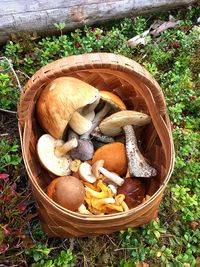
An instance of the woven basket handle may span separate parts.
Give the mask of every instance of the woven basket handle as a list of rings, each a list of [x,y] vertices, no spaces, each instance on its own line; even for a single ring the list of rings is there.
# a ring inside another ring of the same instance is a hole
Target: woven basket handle
[[[48,82],[57,77],[65,76],[69,76],[73,73],[77,71],[91,70],[92,71],[98,71],[98,69],[104,70],[109,73],[116,72],[124,78],[128,77],[133,80],[140,82],[144,85],[143,88],[145,91],[145,88],[151,91],[152,96],[155,102],[155,105],[159,113],[164,116],[166,113],[166,106],[161,88],[153,77],[140,65],[136,62],[123,56],[117,55],[110,53],[92,53],[90,54],[77,55],[64,58],[60,59],[48,64],[35,73],[29,80],[23,90],[21,94],[20,99],[18,105],[18,117],[20,125],[23,127],[26,120],[32,112],[38,97],[42,90],[47,84]],[[145,92],[139,92],[143,94]]]

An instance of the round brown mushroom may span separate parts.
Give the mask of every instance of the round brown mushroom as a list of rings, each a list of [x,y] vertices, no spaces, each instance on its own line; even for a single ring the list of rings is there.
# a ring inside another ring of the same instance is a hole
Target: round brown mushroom
[[[63,207],[72,211],[77,211],[79,207],[83,204],[85,196],[85,189],[83,185],[80,181],[80,180],[75,177],[71,176],[63,176],[55,179],[50,183],[47,189],[47,195],[57,203]]]
[[[119,194],[124,194],[125,196],[125,202],[129,208],[133,208],[141,204],[145,196],[145,188],[144,184],[141,180],[134,178],[129,177],[131,178],[126,178],[125,181],[122,186],[118,187],[117,192]]]

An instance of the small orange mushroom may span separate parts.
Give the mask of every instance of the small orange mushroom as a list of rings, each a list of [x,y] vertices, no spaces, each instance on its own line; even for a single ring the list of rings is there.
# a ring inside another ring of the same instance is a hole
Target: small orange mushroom
[[[96,150],[93,156],[92,160],[92,164],[93,164],[98,160],[104,160],[104,167],[111,172],[114,172],[121,176],[124,176],[126,173],[128,165],[127,161],[125,145],[119,142],[115,142],[113,143],[107,144],[103,146]]]

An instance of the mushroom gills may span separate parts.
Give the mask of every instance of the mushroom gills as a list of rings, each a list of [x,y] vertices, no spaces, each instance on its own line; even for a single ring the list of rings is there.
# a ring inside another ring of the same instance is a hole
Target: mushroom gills
[[[68,153],[69,149],[70,149],[76,145],[76,141],[73,140],[65,143],[61,140],[57,140],[50,135],[48,134],[43,134],[39,139],[37,145],[37,151],[38,157],[43,167],[44,167],[52,173],[59,176],[63,176],[68,175],[71,173],[70,166],[72,160]],[[61,156],[57,156],[56,150],[57,148]]]

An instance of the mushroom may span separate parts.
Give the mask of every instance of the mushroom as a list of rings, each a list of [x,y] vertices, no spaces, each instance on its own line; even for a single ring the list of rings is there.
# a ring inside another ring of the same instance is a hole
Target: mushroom
[[[94,153],[94,146],[92,142],[90,140],[90,134],[93,130],[101,121],[111,108],[111,106],[110,105],[106,103],[102,109],[96,114],[92,122],[89,130],[79,137],[76,134],[72,129],[68,129],[68,139],[75,137],[78,139],[78,146],[70,151],[70,154],[73,159],[80,159],[81,161],[85,161],[91,159]]]
[[[79,138],[83,139],[87,139],[85,140],[89,139],[89,137],[93,130],[99,125],[102,120],[107,114],[111,109],[111,105],[109,103],[105,103],[103,107],[95,116],[92,122],[92,126],[87,132],[80,136],[82,137]]]
[[[86,162],[84,162],[80,164],[79,170],[79,174],[81,178],[85,181],[90,183],[94,183],[97,179],[97,177],[95,177],[92,173],[92,168],[90,164]]]
[[[92,172],[96,178],[97,177],[101,174],[99,173],[101,173],[107,178],[113,182],[114,183],[120,186],[124,183],[124,179],[121,178],[121,177],[114,173],[109,171],[103,167],[104,163],[104,160],[99,160],[95,162],[92,166]]]
[[[125,195],[125,201],[127,205],[129,208],[133,208],[142,203],[143,200],[145,195],[145,187],[143,183],[141,180],[133,178],[126,178],[125,181],[122,186],[118,187],[117,192],[118,194],[122,194]]]
[[[97,186],[98,187],[99,187],[101,191],[99,192],[95,190],[92,189],[92,188],[85,186],[86,193],[87,191],[92,197],[97,198],[108,198],[113,196],[113,194],[110,188],[105,185],[101,180],[99,180]]]
[[[126,108],[126,107],[122,100],[115,94],[109,91],[102,90],[100,91],[101,99],[102,99],[108,102],[110,102],[121,108],[119,109],[125,110]]]
[[[125,196],[126,195],[120,194],[116,196],[115,199],[115,203],[113,204],[107,204],[106,206],[107,210],[108,208],[107,213],[111,212],[108,210],[114,211],[112,210],[121,212],[125,210],[127,211],[126,203],[124,202]]]
[[[80,204],[82,205],[78,208],[78,212],[81,214],[86,215],[90,215],[91,213],[86,207],[84,204]]]
[[[48,134],[43,134],[39,139],[37,143],[37,151],[38,157],[42,165],[43,166],[52,173],[58,176],[62,176],[71,174],[70,165],[72,160],[68,153],[71,149],[77,146],[77,141],[75,138],[68,141],[64,143],[62,140],[57,140],[50,135]]]
[[[95,152],[92,159],[92,166],[96,161],[100,160],[104,160],[104,168],[111,172],[115,172],[116,173],[120,176],[124,176],[126,173],[128,165],[127,160],[125,145],[119,142],[113,142],[115,143],[106,144],[95,151]]]
[[[92,159],[94,152],[94,148],[93,144],[90,140],[80,139],[77,141],[78,143],[77,147],[76,147],[71,150],[70,151],[70,156],[74,159],[80,159],[81,161],[85,161],[91,159]]]
[[[36,104],[36,112],[37,118],[41,126],[46,132],[51,134],[54,138],[61,139],[63,138],[67,127],[69,123],[74,130],[81,134],[89,130],[92,124],[91,121],[84,117],[80,112],[87,107],[88,113],[92,111],[89,107],[92,106],[93,110],[98,103],[100,96],[98,89],[80,80],[73,77],[59,77],[50,82],[43,90]]]
[[[109,136],[103,135],[98,127],[92,131],[91,136],[97,140],[98,141],[104,143],[110,143],[115,142],[115,139],[114,138]]]
[[[109,136],[115,136],[121,133],[122,129],[124,130],[126,139],[126,149],[129,169],[131,176],[138,177],[151,177],[156,175],[157,171],[152,167],[148,164],[144,157],[141,153],[138,147],[136,138],[134,130],[132,125],[137,126],[142,126],[146,124],[150,123],[151,119],[149,115],[135,111],[127,110],[125,111],[119,111],[104,119],[99,126],[102,133]]]
[[[83,204],[85,196],[85,190],[83,185],[80,181],[80,180],[72,176],[63,176],[55,179],[50,183],[47,189],[47,194],[50,198],[63,207],[72,211],[77,211],[82,204]]]
[[[92,125],[92,121],[85,116],[81,115],[78,111],[74,112],[70,120],[69,121],[69,125],[77,134],[81,135],[85,133],[91,129]]]
[[[99,199],[95,198],[91,198],[90,203],[91,207],[95,208],[97,210],[102,211],[100,212],[105,213],[106,206],[110,204],[114,204],[115,203],[115,199],[113,198],[103,198]]]

